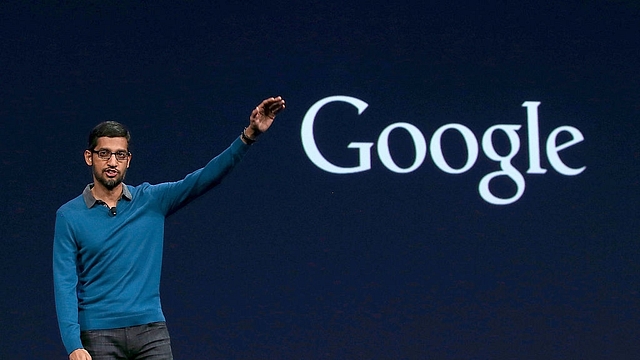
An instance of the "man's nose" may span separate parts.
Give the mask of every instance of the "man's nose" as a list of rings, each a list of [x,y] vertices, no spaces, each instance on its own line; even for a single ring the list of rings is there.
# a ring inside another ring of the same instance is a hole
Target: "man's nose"
[[[113,152],[106,163],[112,166],[117,166],[118,164],[118,160],[116,158],[116,154],[114,153]]]

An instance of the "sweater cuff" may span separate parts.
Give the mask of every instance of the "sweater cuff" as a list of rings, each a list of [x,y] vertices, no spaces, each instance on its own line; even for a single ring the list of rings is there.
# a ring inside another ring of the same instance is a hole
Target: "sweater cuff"
[[[65,348],[67,352],[68,356],[69,355],[74,351],[78,349],[82,349],[84,348],[82,343],[80,339],[78,338],[79,339],[69,340],[67,344],[67,342],[65,342]]]
[[[244,154],[248,151],[251,146],[250,144],[245,144],[240,137],[237,137],[233,143],[232,142],[231,147],[232,149]]]

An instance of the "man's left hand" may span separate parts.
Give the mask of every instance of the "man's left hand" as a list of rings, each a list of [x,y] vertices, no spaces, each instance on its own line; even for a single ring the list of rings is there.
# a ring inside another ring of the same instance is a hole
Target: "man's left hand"
[[[277,114],[285,108],[285,101],[279,96],[277,97],[273,97],[263,100],[252,112],[250,118],[250,123],[245,132],[245,135],[254,139],[262,133],[268,130],[272,124]]]

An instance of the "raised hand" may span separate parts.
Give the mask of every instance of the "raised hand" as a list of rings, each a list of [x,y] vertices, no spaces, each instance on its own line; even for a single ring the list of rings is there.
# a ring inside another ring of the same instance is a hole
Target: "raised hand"
[[[250,123],[245,131],[245,135],[253,140],[259,135],[269,129],[273,122],[277,114],[285,108],[285,101],[279,96],[277,97],[273,97],[263,100],[252,112],[250,116]]]

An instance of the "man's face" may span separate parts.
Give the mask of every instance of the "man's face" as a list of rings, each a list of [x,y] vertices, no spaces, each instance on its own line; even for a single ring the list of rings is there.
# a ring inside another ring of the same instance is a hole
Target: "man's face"
[[[103,185],[106,189],[111,190],[121,184],[124,179],[131,160],[131,156],[128,152],[128,143],[125,137],[100,137],[97,141],[97,145],[93,150],[97,152],[101,151],[109,155],[109,159],[103,159],[96,153],[89,150],[85,150],[85,161],[92,169],[94,179],[94,183]],[[127,153],[126,159],[118,159],[117,153]]]

